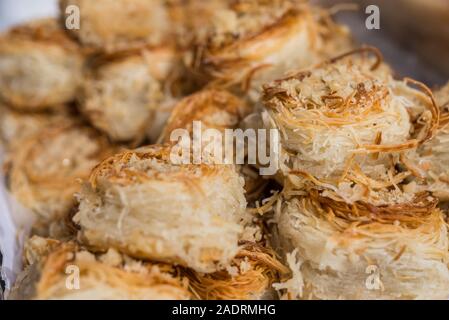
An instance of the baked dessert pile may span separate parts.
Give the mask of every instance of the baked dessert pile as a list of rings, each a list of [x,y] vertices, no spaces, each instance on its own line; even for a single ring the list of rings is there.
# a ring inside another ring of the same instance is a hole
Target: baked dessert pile
[[[439,299],[449,299],[449,243],[447,205],[449,191],[449,85],[435,90],[411,78],[398,79],[376,48],[355,44],[348,29],[333,20],[332,11],[298,0],[96,0],[60,0],[60,18],[42,20],[15,27],[0,36],[0,136],[6,158],[4,165],[7,189],[15,199],[32,212],[35,222],[24,249],[24,269],[8,297],[12,299]],[[249,137],[246,144],[230,144],[222,139],[201,140],[185,151],[191,141],[214,133],[212,137],[246,132],[277,132],[279,140],[268,140],[253,148]],[[262,161],[250,161],[263,146],[275,151],[277,168],[269,174],[261,174]],[[79,8],[80,28],[66,28],[66,7]],[[223,161],[215,151],[223,149],[240,156]]]

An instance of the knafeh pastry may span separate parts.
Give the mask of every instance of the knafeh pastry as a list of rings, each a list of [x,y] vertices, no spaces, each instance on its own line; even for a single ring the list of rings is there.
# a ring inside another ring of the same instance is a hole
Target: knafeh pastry
[[[291,183],[299,190],[306,190],[312,188],[321,190],[331,197],[351,203],[358,200],[364,200],[376,204],[397,202],[397,197],[409,199],[414,193],[408,194],[398,186],[409,177],[420,176],[415,163],[409,159],[407,152],[414,151],[426,141],[432,138],[438,126],[439,110],[429,89],[424,85],[410,79],[398,80],[393,79],[387,67],[381,63],[381,55],[373,48],[367,47],[352,51],[325,62],[313,68],[271,83],[264,87],[265,127],[279,129],[281,149],[280,173],[284,176],[284,183]],[[374,53],[376,57],[372,58],[368,52]]]
[[[207,31],[205,27],[210,25],[213,21],[215,12],[226,8],[228,0],[210,0],[206,1],[202,0],[168,0],[166,1],[172,29],[176,37],[178,46],[183,49],[188,49],[190,45],[192,45],[196,38],[202,38]]]
[[[260,0],[227,0],[224,7],[218,7],[213,13],[213,17],[207,26],[200,28],[195,38],[194,53],[191,63],[193,73],[198,81],[213,86],[223,86],[245,91],[254,89],[250,93],[253,98],[257,99],[262,84],[282,76],[288,71],[300,69],[315,63],[332,54],[338,54],[352,46],[346,29],[333,23],[329,17],[324,17],[324,12],[301,1],[291,0],[278,0],[274,1]]]
[[[73,101],[81,82],[84,62],[84,57],[75,41],[71,40],[59,27],[57,21],[52,19],[45,19],[36,21],[13,28],[6,33],[0,36],[0,97],[13,107],[26,110],[38,110]]]
[[[91,171],[100,161],[109,156],[115,151],[106,138],[99,135],[94,129],[75,124],[62,123],[40,131],[36,134],[22,141],[7,158],[6,171],[8,189],[19,202],[34,212],[39,221],[47,225],[61,222],[75,205],[75,193],[79,191],[81,186],[80,179],[87,179]]]
[[[364,202],[349,204],[319,195],[318,191],[313,191],[307,196],[299,196],[286,193],[275,206],[275,215],[282,251],[287,255],[293,278],[277,286],[277,289],[286,289],[285,296],[289,298],[314,299],[449,299],[449,248],[448,227],[443,213],[436,206],[438,202],[427,194],[417,194],[412,201],[392,205],[374,206]]]
[[[66,18],[65,11],[70,6],[75,6],[79,8],[80,16],[80,28],[76,28],[68,30],[71,33],[78,39],[83,46],[106,52],[115,52],[149,45],[155,47],[170,41],[170,22],[168,12],[163,0],[98,0],[94,1],[86,0],[60,0],[60,5],[63,23]]]
[[[246,203],[243,186],[244,182],[232,165],[182,164],[182,155],[174,154],[170,145],[152,145],[135,150],[120,153],[104,161],[95,168],[91,174],[89,182],[79,195],[79,209],[73,219],[80,229],[79,234],[80,241],[96,250],[104,250],[111,247],[137,258],[147,259],[183,265],[200,272],[211,272],[227,267],[239,250],[238,242],[245,231],[243,226],[252,218],[246,214]]]
[[[76,117],[72,114],[70,106],[64,105],[55,106],[54,108],[40,112],[23,112],[15,109],[1,102],[0,103],[0,140],[7,151],[11,151],[16,146],[20,147],[20,141],[30,137],[43,129],[58,124],[72,122]]]
[[[235,129],[239,127],[240,123],[251,111],[251,109],[247,102],[239,98],[225,90],[215,89],[204,89],[182,99],[177,103],[172,112],[161,135],[160,140],[165,143],[177,141],[171,141],[170,136],[173,131],[177,129],[186,129],[190,135],[193,135],[194,125],[195,121],[201,124],[201,130],[215,129],[224,135],[226,129]]]
[[[139,262],[110,249],[107,253],[95,255],[73,242],[55,243],[51,239],[33,238],[29,242],[39,242],[44,246],[48,244],[49,248],[41,248],[39,255],[19,276],[15,286],[8,299],[15,300],[33,299],[38,300],[188,300],[191,296],[187,289],[188,282],[177,275],[176,269],[168,265]],[[36,245],[32,250],[37,250]]]
[[[97,59],[93,67],[88,73],[82,88],[82,93],[80,99],[80,108],[94,126],[104,132],[114,141],[139,141],[144,138],[148,129],[154,126],[162,127],[157,123],[158,113],[167,114],[167,100],[171,97],[164,90],[168,76],[174,67],[174,51],[169,48],[160,48],[140,51],[121,55],[107,56]]]

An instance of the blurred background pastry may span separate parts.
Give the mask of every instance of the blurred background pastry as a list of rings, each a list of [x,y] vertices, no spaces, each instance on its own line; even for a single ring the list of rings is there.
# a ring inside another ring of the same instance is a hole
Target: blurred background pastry
[[[162,44],[167,44],[167,39],[170,35],[170,23],[167,9],[162,0],[115,0],[117,1],[105,0],[93,1],[87,0],[61,0],[60,3],[62,24],[65,20],[65,13],[68,6],[75,6],[79,8],[80,16],[80,29],[69,30],[80,42],[83,46],[92,48],[99,51],[112,52],[136,48],[148,45],[156,47]]]
[[[80,110],[90,121],[92,125],[106,133],[113,141],[140,143],[145,137],[148,129],[152,127],[159,111],[167,113],[164,109],[171,98],[170,93],[165,91],[166,80],[174,65],[174,54],[171,49],[145,50],[117,56],[107,56],[95,59],[92,67],[86,74],[86,78],[82,87],[82,92],[79,98]]]
[[[198,29],[194,44],[193,55],[190,62],[193,75],[200,83],[231,88],[237,91],[252,91],[249,96],[257,99],[262,84],[283,75],[288,71],[302,68],[317,62],[332,53],[337,54],[348,49],[352,45],[350,35],[345,28],[334,23],[331,18],[317,8],[310,7],[304,2],[292,0],[273,1],[253,0],[251,1],[225,1],[225,6],[214,11],[214,18],[203,27]]]
[[[60,123],[52,127],[48,127],[22,141],[18,147],[8,156],[6,164],[7,185],[9,190],[16,199],[26,207],[32,210],[44,228],[40,228],[41,235],[63,236],[67,230],[60,230],[64,225],[66,217],[75,204],[75,193],[79,191],[81,186],[80,179],[86,179],[97,163],[116,151],[108,141],[91,128],[71,123]],[[52,227],[57,227],[54,231]]]
[[[18,26],[0,37],[0,97],[12,106],[17,108],[31,111],[43,109],[73,101],[81,82],[84,63],[84,57],[78,45],[68,37],[64,31],[60,29],[56,20],[52,19],[45,19]]]

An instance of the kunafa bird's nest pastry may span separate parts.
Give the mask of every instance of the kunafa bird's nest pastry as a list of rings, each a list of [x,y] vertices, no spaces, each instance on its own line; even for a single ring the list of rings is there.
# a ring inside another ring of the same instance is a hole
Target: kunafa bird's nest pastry
[[[97,249],[115,248],[134,257],[184,265],[200,272],[212,272],[227,266],[239,250],[238,242],[244,231],[244,225],[252,218],[245,212],[246,204],[243,186],[244,182],[232,165],[176,164],[171,155],[171,147],[167,145],[154,145],[118,154],[104,161],[95,168],[90,177],[90,181],[79,195],[79,210],[73,220],[80,227],[79,238],[83,243]]]
[[[0,97],[10,105],[20,109],[29,110],[38,110],[73,101],[81,82],[84,63],[84,57],[75,41],[71,40],[58,26],[57,21],[52,19],[44,19],[15,27],[5,34],[0,36]]]
[[[38,300],[165,300],[187,300],[191,297],[187,288],[188,282],[177,275],[177,270],[168,265],[145,263],[139,262],[112,250],[105,253],[96,255],[82,248],[74,242],[56,243],[50,239],[32,238],[30,242],[37,242],[45,246],[48,242],[49,248],[33,248],[40,250],[39,257],[19,275],[17,282],[8,299],[15,300],[31,299]]]
[[[80,179],[87,179],[95,165],[115,152],[115,148],[110,145],[106,138],[101,136],[93,129],[79,125],[62,123],[42,130],[29,138],[22,140],[20,145],[7,157],[6,172],[8,188],[14,197],[27,208],[31,209],[42,223],[50,225],[54,222],[61,222],[74,206],[75,202],[74,194],[79,191],[81,186]]]
[[[52,109],[41,112],[22,112],[8,106],[0,102],[0,140],[7,151],[11,151],[15,146],[20,147],[20,142],[24,139],[29,138],[43,129],[55,125],[63,123],[71,123],[75,117],[72,116],[71,107],[64,105],[56,106]]]
[[[165,81],[174,67],[174,51],[168,47],[151,50],[144,50],[137,52],[103,57],[96,60],[94,68],[90,70],[83,85],[82,94],[80,98],[80,109],[89,119],[93,125],[104,132],[114,141],[141,141],[145,136],[148,129],[157,125],[161,131],[161,125],[155,122],[162,121],[157,113],[168,114],[168,106],[169,94],[164,92]],[[164,116],[164,121],[169,116]]]
[[[416,154],[417,158],[416,160],[419,164],[422,174],[425,179],[410,182],[410,188],[419,190],[424,189],[430,191],[442,201],[449,201],[449,83],[435,92],[435,98],[440,108],[441,113],[438,131],[433,139],[427,142],[421,146]]]
[[[242,248],[232,262],[231,266],[224,270],[209,274],[198,273],[192,270],[185,270],[186,277],[189,279],[189,286],[195,298],[207,300],[253,300],[272,299],[274,295],[272,284],[278,281],[282,278],[290,274],[290,270],[280,262],[273,251],[258,244],[252,243],[245,243]]]
[[[426,141],[432,138],[438,126],[439,110],[429,89],[424,85],[410,79],[395,80],[391,77],[388,67],[382,64],[380,54],[374,48],[366,47],[346,53],[309,70],[273,82],[265,86],[263,99],[266,110],[264,117],[266,128],[279,128],[281,144],[280,172],[299,190],[306,190],[310,187],[323,190],[331,197],[351,203],[358,200],[370,201],[374,204],[385,204],[409,199],[414,194],[407,194],[397,186],[407,178],[420,175],[416,164],[409,159],[406,151],[414,151]],[[374,59],[368,54],[370,51],[376,55]]]
[[[158,46],[170,40],[170,24],[168,12],[163,0],[99,0],[95,1],[85,0],[60,0],[60,5],[63,21],[66,17],[64,14],[69,6],[75,6],[79,8],[80,14],[80,28],[68,30],[71,33],[80,41],[83,46],[106,52],[115,52],[145,46]]]
[[[351,44],[347,30],[333,23],[329,17],[323,18],[324,13],[300,1],[290,0],[278,0],[274,1],[260,0],[230,0],[224,2],[224,6],[216,9],[209,25],[200,28],[195,40],[194,53],[191,64],[193,73],[198,80],[213,86],[239,87],[245,92],[251,88],[250,95],[258,98],[259,88],[264,82],[273,80],[284,75],[288,71],[300,69],[322,60],[330,52],[337,54],[350,48]],[[339,42],[331,45],[330,42]]]
[[[448,229],[444,216],[440,210],[436,208],[437,201],[425,194],[418,195],[408,203],[375,207],[362,201],[352,205],[321,196],[315,191],[308,196],[288,196],[279,201],[275,208],[278,233],[283,250],[288,253],[289,264],[294,277],[276,288],[287,289],[289,298],[299,297],[305,299],[449,299],[449,263]]]

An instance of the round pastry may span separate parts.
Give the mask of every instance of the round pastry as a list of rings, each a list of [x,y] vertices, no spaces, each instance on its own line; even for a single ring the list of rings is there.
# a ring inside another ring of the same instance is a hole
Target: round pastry
[[[184,265],[200,272],[212,272],[227,266],[239,249],[238,242],[244,230],[243,226],[249,218],[245,211],[246,205],[243,186],[244,181],[236,172],[233,165],[178,164],[178,155],[172,154],[172,149],[167,145],[154,145],[118,154],[104,161],[94,169],[90,177],[90,183],[85,186],[79,196],[79,210],[72,220],[80,226],[79,239],[85,244],[96,249],[115,248],[134,257]]]
[[[224,90],[209,89],[205,89],[182,99],[175,106],[168,120],[159,140],[165,143],[177,141],[171,141],[170,136],[173,131],[177,129],[186,129],[190,135],[193,135],[193,127],[195,121],[200,122],[202,130],[215,129],[224,134],[225,129],[236,129],[245,116],[251,112],[249,105],[243,100]]]
[[[410,79],[399,81],[392,78],[388,68],[381,64],[381,57],[377,50],[368,47],[349,52],[328,61],[316,67],[289,77],[275,81],[264,87],[265,127],[278,129],[281,136],[281,160],[280,171],[298,189],[304,190],[311,186],[326,191],[329,196],[351,202],[364,199],[379,204],[389,203],[391,192],[382,192],[386,188],[396,188],[399,196],[404,196],[396,186],[408,177],[418,174],[413,165],[407,158],[407,151],[414,150],[432,137],[437,129],[439,117],[439,110],[429,89],[422,84]],[[374,59],[364,53],[374,52],[378,59]]]
[[[152,50],[146,50],[138,53],[110,56],[97,60],[94,69],[88,74],[84,84],[80,101],[80,108],[94,126],[103,131],[114,141],[139,141],[143,139],[147,130],[156,124],[157,113],[167,113],[166,106],[163,102],[164,96],[164,82],[173,66],[174,53],[171,49],[163,48]]]
[[[239,87],[245,91],[251,89],[250,96],[257,99],[262,84],[282,76],[288,71],[300,69],[315,63],[328,56],[329,52],[336,54],[342,52],[342,46],[346,51],[350,44],[348,33],[345,29],[330,22],[330,18],[323,18],[324,13],[303,3],[293,0],[268,1],[264,0],[229,0],[215,10],[209,24],[199,29],[194,47],[194,55],[191,62],[193,72],[200,82],[215,86]],[[328,37],[332,33],[332,38]]]
[[[18,111],[0,102],[0,139],[3,145],[8,151],[15,148],[15,146],[20,147],[20,141],[28,138],[45,128],[58,124],[72,122],[71,116],[70,107],[65,105],[57,106],[50,110],[43,112],[24,112]]]
[[[62,220],[70,211],[75,203],[74,194],[79,191],[81,185],[79,179],[86,179],[94,166],[106,157],[112,154],[115,150],[109,144],[106,138],[100,136],[92,129],[72,124],[62,124],[43,129],[28,139],[22,140],[20,145],[9,156],[7,160],[7,177],[8,187],[13,196],[26,207],[32,210],[45,225]]]
[[[190,295],[187,289],[187,282],[176,275],[176,270],[170,266],[138,262],[120,254],[112,249],[101,255],[94,255],[72,242],[58,244],[43,250],[42,256],[27,268],[19,277],[9,297],[10,300],[22,300],[26,299],[43,300],[188,300]],[[44,242],[45,239],[34,238],[30,240]]]
[[[151,46],[158,46],[168,39],[170,28],[170,20],[163,0],[99,0],[95,1],[85,0],[60,0],[60,6],[62,14],[62,20],[66,19],[65,13],[68,7],[75,6],[79,9],[80,19],[80,28],[75,28],[69,30],[81,43],[84,46],[107,52],[113,52],[150,45]]]
[[[42,109],[73,101],[81,81],[84,62],[84,58],[76,43],[66,36],[64,32],[60,30],[56,21],[51,19],[37,21],[14,28],[0,37],[0,97],[10,105],[20,109],[31,110]]]
[[[440,210],[436,208],[437,201],[425,194],[418,195],[411,201],[398,204],[377,207],[361,202],[351,205],[320,196],[317,192],[313,192],[308,196],[282,199],[276,210],[277,227],[283,251],[289,254],[289,264],[295,277],[276,287],[288,290],[288,298],[317,299],[449,299],[449,260],[448,229],[444,216]]]

